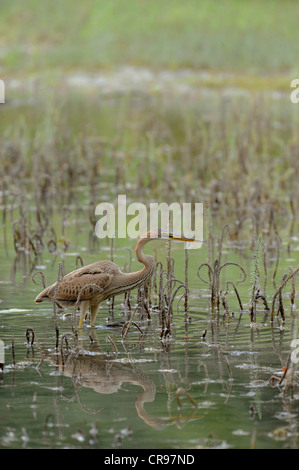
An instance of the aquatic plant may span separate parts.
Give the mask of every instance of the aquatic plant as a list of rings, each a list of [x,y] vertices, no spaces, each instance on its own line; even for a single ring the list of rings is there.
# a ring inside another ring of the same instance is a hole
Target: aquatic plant
[[[232,284],[238,300],[242,311],[242,305],[239,293],[238,293],[236,285],[246,280],[246,274],[244,269],[238,263],[234,262],[226,262],[221,265],[222,250],[224,233],[229,230],[229,225],[223,226],[221,235],[218,242],[218,257],[214,261],[213,267],[207,263],[203,263],[198,267],[197,271],[197,275],[201,281],[209,285],[211,294],[210,296],[211,304],[211,313],[219,312],[220,302],[221,298],[228,316],[228,306],[226,298],[227,292],[223,292],[220,288],[220,277],[221,271],[225,268],[229,266],[234,266],[238,267],[241,271],[242,276],[240,280],[236,284],[232,281],[228,281],[226,285]],[[210,280],[208,281],[201,277],[200,272],[204,267],[208,268],[208,272]]]

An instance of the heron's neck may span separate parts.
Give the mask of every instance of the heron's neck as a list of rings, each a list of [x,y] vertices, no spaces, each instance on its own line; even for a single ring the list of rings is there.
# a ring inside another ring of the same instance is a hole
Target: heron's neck
[[[140,239],[137,244],[135,252],[136,252],[136,256],[139,262],[144,264],[146,268],[150,264],[151,266],[153,258],[153,257],[149,255],[144,254],[143,249],[143,247],[152,239],[144,238],[140,238]]]
[[[149,280],[153,274],[155,266],[155,260],[153,256],[147,255],[143,253],[143,248],[146,243],[151,239],[141,238],[138,243],[136,247],[136,257],[140,263],[144,264],[144,267],[140,270],[136,272],[130,273],[127,274],[128,284],[136,286],[141,285]]]
[[[144,254],[143,249],[143,247],[152,239],[145,238],[141,238],[138,243],[136,247],[136,256],[139,262],[143,264],[144,264],[144,268],[135,274],[141,277],[147,277],[152,275],[154,270],[155,264],[155,260],[153,256],[148,255]],[[134,274],[136,273],[131,273]]]
[[[138,261],[145,265],[142,269],[136,272],[128,273],[121,273],[119,279],[119,283],[115,291],[117,293],[125,292],[129,290],[133,289],[149,281],[154,272],[155,265],[155,261],[154,257],[144,254],[142,248],[151,239],[140,239],[137,245],[136,250],[136,254]],[[114,293],[113,290],[109,292],[110,295]]]

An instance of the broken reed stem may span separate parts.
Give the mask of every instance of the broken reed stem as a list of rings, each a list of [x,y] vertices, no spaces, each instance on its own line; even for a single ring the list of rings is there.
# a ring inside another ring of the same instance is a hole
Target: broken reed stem
[[[109,336],[111,335],[106,335],[106,339],[107,353],[109,353],[108,345],[109,341],[112,345],[115,352],[118,353],[118,349],[115,344],[111,337]]]
[[[63,263],[59,261],[58,268],[57,281],[55,287],[53,301],[53,313],[55,326],[56,338],[56,349],[58,349],[59,341],[59,331],[57,315],[56,309],[57,305],[57,301],[56,300],[58,287],[62,280],[64,276],[63,271]]]
[[[280,296],[282,290],[289,280],[294,278],[299,271],[299,266],[296,270],[291,272],[290,274],[286,275],[283,276],[283,279],[279,287],[275,293],[272,300],[271,313],[271,322],[273,322],[274,318],[274,309],[276,300],[278,296]]]
[[[197,275],[201,281],[209,285],[211,285],[212,280],[213,276],[213,271],[211,267],[208,263],[203,263],[198,267],[197,271]],[[202,268],[202,267],[206,266],[208,268],[209,272],[210,281],[207,281],[201,277],[199,273]]]
[[[122,337],[123,341],[126,337],[133,321],[134,316],[138,308],[138,304],[137,306],[134,310],[132,315],[131,316],[129,321],[125,322],[125,324],[123,326],[121,336],[122,334]],[[124,332],[125,327],[127,327],[126,331]]]
[[[222,229],[222,231],[218,241],[218,258],[214,262],[213,268],[207,263],[202,263],[199,267],[197,271],[198,277],[206,283],[210,285],[211,289],[211,309],[214,314],[216,310],[219,311],[220,299],[222,295],[222,303],[223,301],[226,309],[227,307],[225,295],[220,294],[219,286],[220,282],[220,276],[221,270],[227,266],[233,265],[239,267],[243,274],[243,278],[237,284],[240,282],[244,282],[246,278],[246,274],[243,268],[237,263],[231,262],[227,262],[221,265],[222,250],[224,236],[226,232],[229,233],[230,229],[229,225],[225,224]],[[199,273],[203,266],[208,267],[210,280],[209,282],[202,279]],[[240,298],[235,288],[235,290],[240,304]]]
[[[159,310],[162,310],[164,306],[165,309],[165,294],[163,286],[163,275],[167,273],[166,272],[162,270],[162,267],[160,271],[159,282]]]
[[[291,216],[291,224],[288,238],[289,240],[287,250],[289,255],[290,255],[291,247],[291,243],[293,238],[293,234],[295,226],[296,214],[296,210],[293,197],[291,194],[290,198],[290,202]]]
[[[247,276],[242,266],[237,263],[233,262],[227,262],[222,265],[219,264],[219,260],[217,258],[214,263],[214,269],[207,263],[202,263],[199,267],[197,271],[197,275],[199,279],[210,286],[211,290],[211,309],[213,314],[217,308],[219,312],[219,307],[221,295],[219,291],[219,279],[221,270],[228,266],[235,266],[240,269],[243,276],[236,284],[238,284],[245,281]],[[203,267],[207,267],[209,272],[209,276],[211,279],[211,281],[207,281],[200,276],[200,271]],[[238,299],[241,310],[243,310],[243,308],[240,297],[235,284],[231,281],[227,281],[227,286],[230,282],[233,286]]]
[[[150,317],[150,311],[149,311],[152,307],[152,284],[151,280],[147,282],[146,288],[148,304],[148,308],[146,304],[145,307],[148,311],[149,319]]]
[[[229,233],[230,229],[229,224],[225,224],[222,229],[221,236],[219,237],[218,246],[218,258],[220,264],[222,253],[223,240],[225,232]]]
[[[243,269],[241,265],[235,262],[227,262],[220,266],[219,271],[220,271],[224,268],[228,266],[234,266],[238,267],[241,271],[243,275],[243,279],[242,277],[237,283],[238,284],[245,281],[247,277],[247,276],[244,269]]]
[[[147,318],[150,319],[151,317],[150,311],[145,300],[148,299],[148,284],[142,285],[144,286],[139,287],[137,295],[137,300],[139,312],[142,316],[144,312],[145,309],[147,316]]]
[[[123,326],[122,331],[122,338],[124,341],[131,327],[131,325],[134,325],[140,332],[142,337],[144,333],[142,330],[138,325],[136,322],[128,320]],[[127,325],[127,328],[125,332],[124,331],[124,330]]]
[[[280,314],[282,318],[283,322],[285,322],[284,308],[283,305],[282,296],[282,292],[280,289],[278,296],[279,305],[277,315],[279,315]],[[283,279],[284,279],[286,275],[284,275]]]
[[[35,271],[37,272],[34,272],[31,278],[33,282],[37,285],[38,285],[35,280],[36,279],[34,279],[37,274],[39,274],[41,276],[43,288],[46,288],[46,279],[44,273],[40,271]]]
[[[206,364],[204,362],[200,361],[198,365],[198,369],[197,370],[199,371],[201,367],[202,366],[205,372],[205,375],[206,379],[209,379],[208,369]]]
[[[264,243],[263,248],[263,264],[264,272],[265,282],[265,286],[266,286],[268,274],[267,265],[267,248]],[[264,290],[265,292],[265,288],[264,286]]]
[[[157,273],[159,265],[161,267],[162,267],[162,263],[159,261],[157,262],[156,262],[154,271],[152,280],[153,279],[152,283],[154,291],[155,296],[159,295],[158,294],[157,281]]]
[[[130,291],[126,291],[124,295],[124,309],[125,317],[127,317],[127,312],[131,313],[131,309],[130,296]]]
[[[277,251],[276,262],[274,269],[273,275],[272,276],[272,280],[275,288],[275,279],[278,267],[280,256],[280,240],[277,234],[275,234],[276,248]]]
[[[211,305],[212,313],[214,313],[216,309],[219,311],[219,299],[220,301],[219,292],[219,282],[220,268],[219,259],[216,259],[214,263],[214,268],[212,281],[211,286]]]
[[[288,356],[286,365],[283,370],[284,370],[283,374],[279,382],[278,381],[278,385],[281,385],[287,374],[288,373],[291,360],[291,352]]]
[[[260,252],[261,238],[261,234],[259,234],[256,243],[254,252],[251,263],[250,276],[251,292],[249,312],[251,322],[254,322],[256,319],[256,312],[257,294],[260,290],[260,284],[259,261]]]
[[[54,254],[57,249],[57,244],[55,240],[52,239],[48,241],[47,246],[49,253]]]
[[[82,257],[79,255],[77,255],[76,260],[76,264],[75,262],[76,269],[77,269],[84,266],[84,263]],[[79,264],[80,262],[80,266]]]
[[[220,297],[222,301],[223,306],[225,310],[227,321],[228,323],[229,321],[229,310],[227,301],[226,297],[226,293],[224,293],[221,289],[220,293]]]
[[[52,428],[54,425],[54,415],[51,413],[50,413],[45,417],[44,424],[44,436],[48,436],[49,432],[49,428]],[[50,418],[51,418],[51,422],[49,423]]]
[[[34,330],[31,328],[27,328],[26,333],[27,347],[31,346],[32,347],[34,343],[34,337],[35,339]],[[30,331],[31,333],[31,343],[30,340]]]
[[[228,358],[227,359],[226,355],[224,355],[224,358],[227,366],[230,379],[233,379],[232,371]]]
[[[12,361],[14,366],[16,365],[15,356],[14,338],[14,335],[12,335],[12,341],[11,345],[12,349]]]
[[[295,277],[292,277],[292,282],[291,299],[291,305],[294,306],[295,304],[295,293],[296,295],[295,286]],[[293,271],[292,267],[289,267],[289,268],[291,272],[292,274],[293,272]]]
[[[187,314],[188,308],[188,299],[189,295],[188,282],[188,251],[185,247],[185,287],[186,285],[185,294],[185,301],[184,306],[185,314]]]
[[[170,317],[172,316],[172,305],[174,301],[176,295],[179,289],[183,287],[185,290],[185,294],[187,290],[187,286],[185,284],[181,283],[175,290],[171,297],[168,308],[168,312],[169,314],[168,316],[170,321]],[[180,282],[182,281],[175,280],[174,281]],[[169,324],[170,326],[170,323]]]
[[[168,305],[170,299],[172,287],[172,281],[173,273],[172,266],[171,250],[171,243],[169,240],[167,243],[167,287],[168,285],[167,293],[167,297]]]
[[[177,279],[174,278],[174,277],[170,280],[171,284],[178,282],[181,284],[175,289],[174,293],[171,294],[171,290],[170,293],[170,298],[169,298],[167,303],[167,307],[165,306],[165,302],[163,303],[162,318],[162,331],[161,335],[163,335],[163,331],[165,332],[167,329],[167,334],[171,333],[170,332],[171,319],[173,315],[173,309],[172,307],[176,294],[181,287],[184,287],[186,290],[186,287],[182,282]],[[169,285],[169,281],[167,281],[162,290],[163,294],[163,298],[166,297],[164,293],[167,287],[168,289]]]
[[[163,266],[161,262],[158,262],[157,265],[160,265],[159,285],[158,297],[159,301],[158,304],[158,308],[160,316],[160,322],[162,326],[162,330],[164,328],[166,320],[165,296],[164,294],[163,283],[163,276],[165,273],[164,269],[163,271]]]
[[[68,338],[72,338],[73,339],[75,344],[75,348],[77,348],[78,344],[78,338],[75,334],[69,333],[65,333],[61,338],[60,346],[60,350],[62,362],[63,366],[65,363],[64,359],[63,346],[64,341],[68,351],[68,352],[73,351],[73,349],[70,345],[68,339]]]
[[[238,300],[239,306],[241,311],[243,311],[243,307],[239,293],[235,284],[231,281],[227,281],[227,287],[225,295],[226,293],[227,295],[228,289],[228,285],[230,284],[232,285],[235,292],[236,296]]]
[[[176,391],[176,395],[178,406],[181,410],[182,407],[181,402],[179,396],[183,393],[193,405],[196,408],[198,408],[198,404],[197,403],[191,396],[183,387],[179,387]]]
[[[266,297],[259,292],[258,292],[256,296],[256,300],[262,299],[261,300],[263,301],[265,310],[266,311],[263,322],[264,323],[266,322],[270,309],[267,302]]]

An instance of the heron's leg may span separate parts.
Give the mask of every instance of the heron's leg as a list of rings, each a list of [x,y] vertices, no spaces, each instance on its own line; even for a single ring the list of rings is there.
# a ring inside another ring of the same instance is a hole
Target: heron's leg
[[[87,312],[88,309],[90,305],[90,301],[89,300],[87,301],[81,301],[80,304],[80,316],[79,327],[81,328],[83,324],[83,322],[86,316]]]
[[[95,305],[91,306],[90,311],[90,326],[93,327],[94,327],[94,325],[99,308],[100,303]]]

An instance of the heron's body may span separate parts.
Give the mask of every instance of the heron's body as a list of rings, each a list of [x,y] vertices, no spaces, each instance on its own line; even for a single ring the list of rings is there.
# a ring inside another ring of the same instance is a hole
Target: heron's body
[[[144,254],[142,249],[146,243],[155,238],[152,231],[141,237],[136,246],[136,254],[138,261],[144,264],[144,268],[139,271],[131,273],[123,273],[116,264],[108,260],[104,260],[93,263],[78,269],[64,276],[62,280],[46,288],[36,297],[35,302],[38,303],[47,300],[55,301],[62,306],[77,305],[80,310],[80,319],[79,326],[81,327],[87,312],[90,308],[90,323],[93,327],[99,308],[101,302],[114,296],[131,290],[146,283],[150,279],[153,274],[155,266],[155,261],[152,256]],[[168,236],[174,239],[188,241],[195,241],[185,238],[175,238],[171,235]],[[157,233],[156,238],[161,238],[161,229],[155,229]]]

